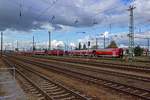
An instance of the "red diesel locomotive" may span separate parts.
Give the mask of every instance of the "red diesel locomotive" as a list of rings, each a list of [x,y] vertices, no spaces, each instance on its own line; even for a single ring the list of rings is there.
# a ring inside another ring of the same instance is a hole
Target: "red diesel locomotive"
[[[94,56],[98,57],[102,56],[107,57],[122,57],[123,55],[123,49],[121,48],[108,48],[106,49],[91,50],[73,50],[69,51],[59,50],[37,50],[29,52],[30,51],[26,52],[18,52],[18,54],[27,55],[31,55],[29,54],[34,55],[49,55],[60,56],[65,55],[80,56]]]
[[[93,53],[95,56],[100,56],[113,57],[122,57],[123,55],[123,49],[121,48],[110,48],[106,49],[94,50]]]

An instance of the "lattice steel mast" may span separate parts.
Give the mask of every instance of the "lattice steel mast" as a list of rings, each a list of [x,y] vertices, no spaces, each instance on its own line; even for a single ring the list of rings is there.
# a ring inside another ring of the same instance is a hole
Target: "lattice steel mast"
[[[129,36],[128,34],[129,38],[129,60],[131,60],[132,61],[134,57],[134,13],[133,12],[135,8],[134,6],[130,6],[128,10],[130,13],[130,17],[129,30]]]

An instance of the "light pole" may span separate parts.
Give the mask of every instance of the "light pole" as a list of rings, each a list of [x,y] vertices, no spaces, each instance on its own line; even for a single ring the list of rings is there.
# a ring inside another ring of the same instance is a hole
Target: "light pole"
[[[51,50],[51,31],[48,31],[49,35],[49,50]]]
[[[107,37],[106,39],[106,34],[107,35],[110,34],[110,33],[106,31],[107,32],[105,32],[99,35],[103,36],[104,46],[104,50],[106,47],[106,40],[107,39],[109,43],[109,38]]]
[[[33,48],[33,52],[35,50],[35,46],[34,37],[33,35],[33,44],[32,42]]]
[[[14,51],[14,43],[12,41],[12,51]]]
[[[96,36],[96,51],[98,48],[98,38]]]
[[[17,49],[16,49],[18,53],[19,49],[19,44],[17,39]]]
[[[3,54],[3,32],[1,32],[1,58]]]
[[[105,33],[104,35],[104,50],[105,48]]]
[[[101,34],[103,37],[104,35],[103,40],[103,44],[105,50],[105,39],[106,41],[105,37],[105,33]]]
[[[150,44],[150,38],[148,38],[148,57],[150,54],[150,50],[149,52]]]

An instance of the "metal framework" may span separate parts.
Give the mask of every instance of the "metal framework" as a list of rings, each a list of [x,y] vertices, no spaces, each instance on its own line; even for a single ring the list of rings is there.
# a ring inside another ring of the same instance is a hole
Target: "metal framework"
[[[129,12],[130,10],[130,17],[129,30],[129,36],[128,34],[129,38],[129,60],[131,60],[132,61],[134,57],[134,19],[133,10],[136,8],[134,6],[130,6],[128,10]]]

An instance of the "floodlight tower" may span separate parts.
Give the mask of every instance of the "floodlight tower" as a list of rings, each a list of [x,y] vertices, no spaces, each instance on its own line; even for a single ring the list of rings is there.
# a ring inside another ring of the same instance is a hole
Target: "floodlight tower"
[[[133,12],[135,8],[135,7],[131,5],[128,10],[130,13],[130,17],[129,30],[129,35],[128,33],[129,39],[129,60],[131,60],[132,62],[134,55],[134,16]]]

